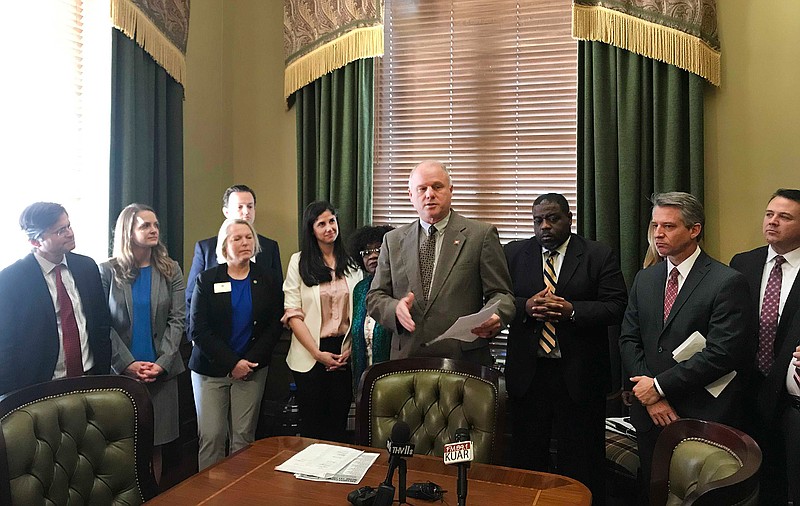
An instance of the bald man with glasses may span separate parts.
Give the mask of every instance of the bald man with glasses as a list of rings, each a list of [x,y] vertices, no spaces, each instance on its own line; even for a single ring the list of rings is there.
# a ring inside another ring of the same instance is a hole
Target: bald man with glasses
[[[67,212],[59,203],[36,202],[27,207],[20,216],[20,226],[32,247],[32,252],[0,272],[0,395],[34,384],[64,377],[110,373],[111,347],[109,338],[110,318],[97,265],[91,258],[70,252],[75,248],[75,240]]]

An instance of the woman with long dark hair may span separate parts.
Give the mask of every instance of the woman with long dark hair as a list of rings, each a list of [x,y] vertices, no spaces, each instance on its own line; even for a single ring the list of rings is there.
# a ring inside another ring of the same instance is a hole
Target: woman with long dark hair
[[[112,368],[115,373],[127,375],[145,384],[151,396],[154,410],[154,439],[153,468],[157,481],[161,474],[161,446],[177,438],[179,434],[177,375],[185,370],[179,349],[184,327],[184,284],[182,272],[177,262],[170,258],[166,248],[160,240],[159,221],[153,209],[148,206],[134,203],[124,208],[119,215],[115,226],[113,256],[99,266],[101,277],[111,315]]]
[[[346,426],[352,395],[349,360],[351,351],[350,334],[353,304],[352,295],[354,287],[362,278],[362,273],[347,252],[339,233],[335,209],[329,202],[312,202],[304,210],[301,251],[291,256],[284,285],[284,323],[292,330],[292,339],[287,360],[297,385],[297,399],[300,410],[300,429],[303,436],[333,441],[346,442]]]

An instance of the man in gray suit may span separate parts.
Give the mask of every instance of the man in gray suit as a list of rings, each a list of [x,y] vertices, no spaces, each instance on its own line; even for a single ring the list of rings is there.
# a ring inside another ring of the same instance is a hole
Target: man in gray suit
[[[435,161],[424,161],[413,170],[409,179],[409,196],[420,219],[385,234],[376,273],[367,297],[367,313],[392,333],[391,359],[415,356],[433,356],[465,360],[488,366],[493,364],[488,341],[513,319],[515,312],[510,276],[496,228],[492,225],[465,218],[450,209],[453,187],[449,173],[442,163]],[[495,302],[500,302],[493,315],[471,331],[476,339],[469,341],[447,339],[428,344],[434,339],[444,333],[458,318],[479,311]]]
[[[662,428],[681,417],[709,420],[736,426],[741,426],[742,374],[738,374],[716,398],[704,387],[734,370],[740,372],[747,368],[754,352],[751,338],[754,321],[747,281],[740,273],[709,257],[699,246],[704,224],[703,206],[691,195],[680,191],[654,195],[651,225],[656,248],[664,261],[639,272],[634,280],[621,330],[620,345],[623,364],[634,385],[635,400],[631,408],[631,420],[636,430],[644,487],[649,486],[652,455],[656,440]],[[679,364],[673,357],[673,351],[696,331],[706,338],[705,348]]]

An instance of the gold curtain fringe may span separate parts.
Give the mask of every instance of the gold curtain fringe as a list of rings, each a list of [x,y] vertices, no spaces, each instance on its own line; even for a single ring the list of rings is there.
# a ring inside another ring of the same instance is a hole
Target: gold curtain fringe
[[[126,0],[111,0],[111,16],[112,24],[141,47],[172,77],[181,85],[185,87],[186,65],[185,56],[156,26],[141,10],[132,3]]]
[[[329,42],[293,61],[286,66],[284,76],[284,94],[287,99],[291,94],[322,76],[358,59],[382,56],[384,52],[384,44],[383,25],[355,29]]]
[[[585,40],[600,41],[635,53],[650,58],[665,62],[703,77],[714,85],[719,86],[721,81],[720,52],[714,49],[701,39],[679,30],[649,22],[621,12],[601,7],[573,4],[572,29],[573,37]]]

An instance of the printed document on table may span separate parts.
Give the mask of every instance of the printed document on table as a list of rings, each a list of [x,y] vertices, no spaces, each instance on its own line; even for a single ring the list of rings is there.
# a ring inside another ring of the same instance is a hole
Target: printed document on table
[[[295,477],[299,479],[314,481],[323,481],[356,485],[361,481],[370,467],[377,459],[379,453],[367,453],[365,452],[351,462],[341,470],[333,475],[324,478],[320,477],[296,473]]]
[[[363,453],[363,451],[346,447],[320,443],[316,443],[306,448],[275,468],[276,470],[298,474],[308,475],[322,478],[335,475]]]
[[[700,332],[695,331],[680,345],[673,351],[673,358],[678,362],[682,362],[688,359],[696,353],[701,351],[705,348],[706,340],[704,336]],[[734,370],[726,374],[720,378],[707,385],[705,388],[713,397],[717,398],[736,375],[738,373]]]
[[[451,327],[438,337],[427,343],[429,345],[444,339],[455,339],[466,342],[472,342],[480,337],[471,332],[471,329],[478,327],[492,316],[499,305],[499,301],[495,301],[494,303],[476,313],[459,317]]]

